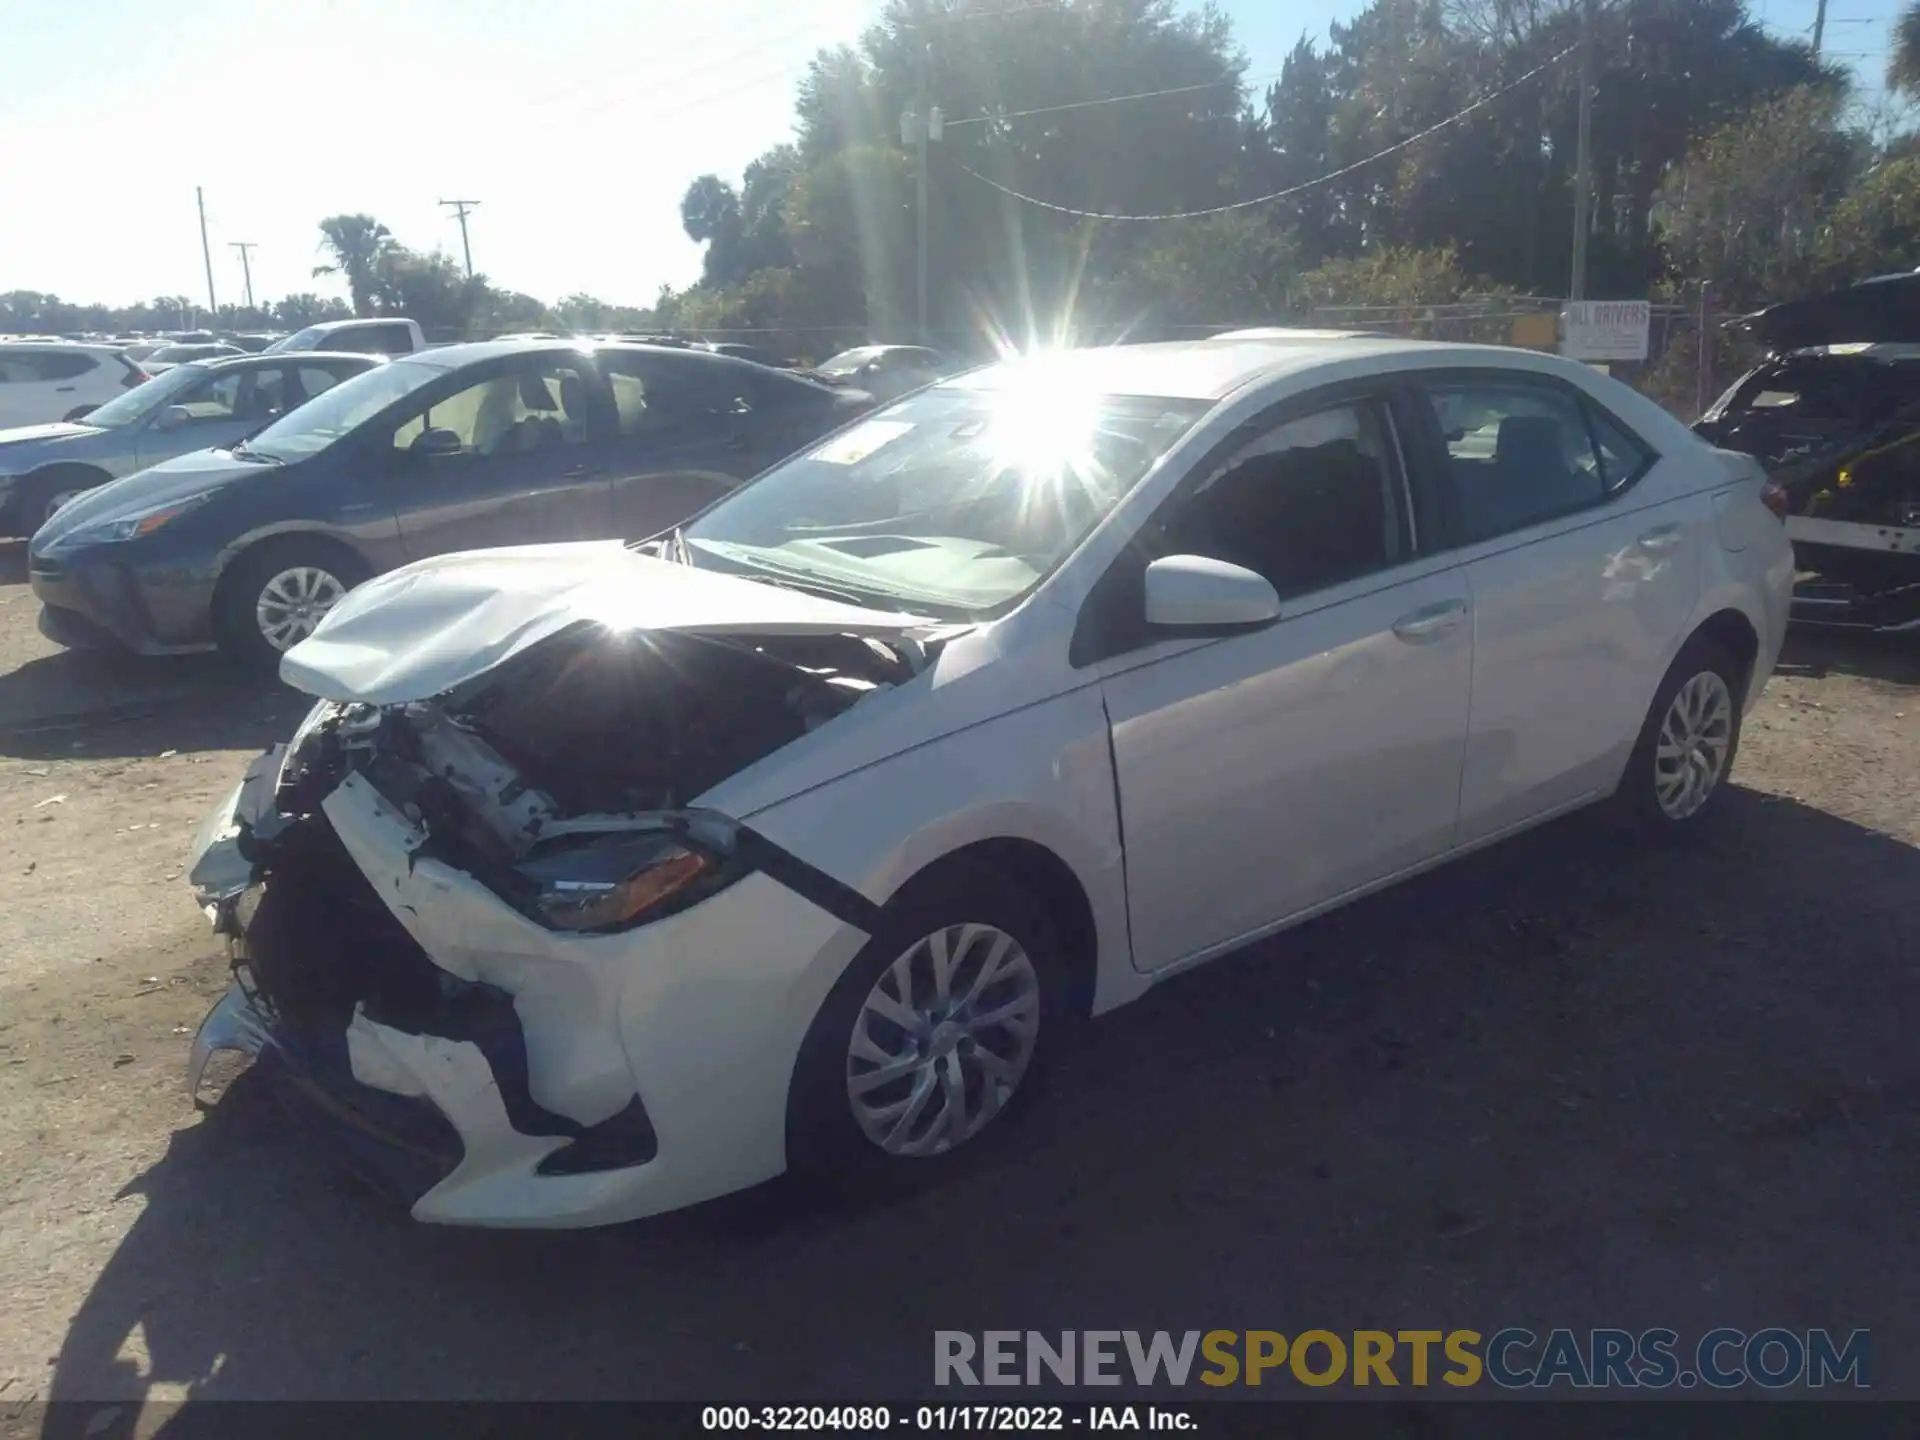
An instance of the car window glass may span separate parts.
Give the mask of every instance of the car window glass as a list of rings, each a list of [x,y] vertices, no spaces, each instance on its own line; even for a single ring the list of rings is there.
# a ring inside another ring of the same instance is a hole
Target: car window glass
[[[1608,417],[1588,406],[1588,419],[1593,442],[1597,450],[1602,477],[1606,490],[1610,493],[1621,489],[1639,478],[1652,464],[1655,456],[1650,447]]]
[[[54,381],[72,379],[86,374],[95,368],[95,359],[91,355],[75,352],[52,352],[30,357],[41,381]]]
[[[1465,540],[1469,543],[1509,533],[1601,501],[1608,487],[1582,408],[1572,395],[1552,385],[1527,382],[1477,381],[1429,386],[1429,397],[1447,448]]]
[[[742,415],[754,408],[750,391],[756,373],[743,367],[695,362],[684,366],[649,357],[601,353],[600,364],[612,391],[620,435],[641,435],[708,420],[717,415]]]
[[[1288,422],[1249,442],[1212,471],[1163,528],[1158,548],[1165,554],[1197,554],[1239,565],[1265,576],[1283,599],[1328,587],[1390,566],[1404,554],[1403,489],[1387,421],[1379,406],[1371,401],[1340,404]]]
[[[326,391],[345,377],[340,373],[330,369],[310,365],[295,367],[290,373],[292,388],[288,396],[292,405],[298,405]]]
[[[579,363],[570,361],[542,361],[482,380],[432,404],[397,427],[392,444],[397,449],[407,449],[428,429],[448,430],[458,436],[464,451],[487,456],[520,453],[581,443],[590,438],[590,390]]]
[[[22,356],[11,356],[0,354],[0,383],[12,384],[37,382],[40,378],[37,368],[30,363],[30,357]]]
[[[212,377],[173,403],[187,411],[195,422],[215,423],[235,418],[246,373],[242,371],[229,371]]]

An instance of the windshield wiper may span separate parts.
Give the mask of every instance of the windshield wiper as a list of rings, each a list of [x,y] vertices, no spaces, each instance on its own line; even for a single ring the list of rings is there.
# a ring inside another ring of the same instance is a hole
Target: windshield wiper
[[[246,439],[242,439],[230,448],[229,453],[238,459],[257,464],[285,464],[280,457],[251,449]]]

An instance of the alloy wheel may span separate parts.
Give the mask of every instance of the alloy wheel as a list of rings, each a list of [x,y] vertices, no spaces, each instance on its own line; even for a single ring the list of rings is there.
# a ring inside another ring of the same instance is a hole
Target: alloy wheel
[[[1662,812],[1671,820],[1684,820],[1702,809],[1724,775],[1733,733],[1733,703],[1727,683],[1717,671],[1703,670],[1686,681],[1676,692],[1661,723],[1656,743],[1654,781],[1656,799]]]
[[[59,510],[83,492],[79,487],[57,491],[47,497],[43,514],[46,521],[50,521]]]
[[[323,569],[311,566],[295,566],[277,573],[265,583],[256,602],[255,617],[261,635],[275,651],[283,652],[310,635],[321,619],[344,595],[345,587],[337,577]]]
[[[1027,1073],[1037,1040],[1042,1011],[1040,982],[1031,958],[1013,935],[987,924],[961,924],[938,929],[908,948],[879,976],[857,1015],[846,1058],[846,1088],[853,1115],[865,1136],[890,1155],[927,1156],[948,1152],[978,1134],[1002,1111]]]

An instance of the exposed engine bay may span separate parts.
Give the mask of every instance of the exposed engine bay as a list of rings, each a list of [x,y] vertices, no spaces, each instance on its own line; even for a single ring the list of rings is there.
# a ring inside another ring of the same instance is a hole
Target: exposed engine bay
[[[616,635],[584,625],[571,635],[556,637],[439,699],[384,707],[357,704],[327,707],[296,736],[281,783],[281,810],[295,814],[313,811],[346,772],[364,773],[380,793],[424,825],[441,857],[483,876],[573,838],[648,827],[656,817],[677,813],[704,791],[877,693],[914,676],[925,655],[905,645],[844,636],[725,639],[692,634]]]

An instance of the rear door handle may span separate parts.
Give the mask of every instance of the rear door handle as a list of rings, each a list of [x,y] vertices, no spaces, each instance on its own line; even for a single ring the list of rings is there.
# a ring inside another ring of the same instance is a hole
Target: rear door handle
[[[56,393],[73,393],[77,387],[73,385],[56,386]]]
[[[1419,608],[1404,615],[1394,622],[1392,628],[1395,635],[1404,641],[1416,643],[1442,634],[1459,624],[1466,614],[1468,607],[1466,600],[1456,598]]]
[[[1650,551],[1661,551],[1671,549],[1683,540],[1683,527],[1678,523],[1668,523],[1656,527],[1641,535],[1636,542],[1640,548]]]

